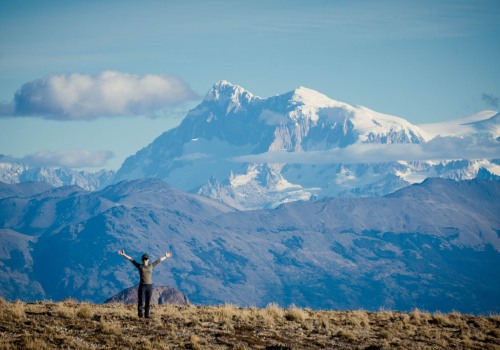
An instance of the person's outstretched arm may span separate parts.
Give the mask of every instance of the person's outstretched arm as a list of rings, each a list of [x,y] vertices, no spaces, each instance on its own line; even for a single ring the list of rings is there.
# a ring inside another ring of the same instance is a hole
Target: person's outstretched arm
[[[133,263],[133,265],[137,267],[138,269],[140,265],[139,263],[138,263],[133,259],[129,256],[125,254],[124,250],[120,250],[119,249],[118,254],[122,256],[126,259]]]
[[[126,259],[130,261],[132,261],[134,260],[123,251],[125,250],[120,250],[119,249],[118,254],[122,256]]]
[[[166,252],[166,254],[158,259],[153,263],[153,267],[154,266],[167,259],[171,257],[172,257],[172,253],[168,252]]]

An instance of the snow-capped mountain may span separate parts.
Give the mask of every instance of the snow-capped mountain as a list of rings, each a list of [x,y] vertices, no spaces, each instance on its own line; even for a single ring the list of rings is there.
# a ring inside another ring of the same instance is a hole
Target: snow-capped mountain
[[[79,186],[83,189],[93,191],[104,187],[109,184],[116,172],[109,170],[102,170],[97,172],[79,171],[73,169],[56,167],[43,167],[31,166],[28,162],[10,157],[6,156],[0,154],[0,181],[11,184],[27,182],[43,182],[55,187],[73,185]]]
[[[326,309],[360,309],[377,310],[382,307],[399,310],[419,309],[481,313],[499,313],[500,269],[500,216],[500,182],[475,179],[461,182],[436,178],[400,190],[388,196],[373,198],[332,198],[283,204],[274,210],[236,211],[213,200],[179,191],[157,179],[124,181],[93,193],[74,186],[47,189],[35,184],[0,185],[0,237],[0,296],[9,299],[37,300],[44,299],[60,300],[68,297],[100,302],[138,283],[138,274],[134,267],[116,253],[121,248],[137,260],[145,251],[154,259],[171,250],[173,257],[154,268],[155,284],[176,287],[195,304],[215,304],[232,303],[243,306],[263,306],[274,301],[285,307],[293,303],[299,306]]]
[[[418,127],[401,118],[380,113],[361,106],[352,106],[332,99],[316,91],[302,87],[287,93],[267,98],[260,98],[236,85],[221,81],[213,86],[199,105],[190,111],[179,126],[164,133],[149,145],[127,159],[116,174],[115,181],[148,177],[160,178],[180,189],[213,198],[239,209],[254,209],[277,206],[281,203],[325,197],[356,197],[384,195],[431,176],[437,176],[456,179],[470,179],[476,177],[480,169],[488,175],[500,175],[500,165],[489,160],[456,161],[409,159],[385,159],[377,153],[380,146],[409,145],[426,145],[438,135],[431,126]],[[491,142],[498,142],[498,118],[489,113],[468,121],[468,133],[480,133]],[[359,158],[360,150],[369,155]]]

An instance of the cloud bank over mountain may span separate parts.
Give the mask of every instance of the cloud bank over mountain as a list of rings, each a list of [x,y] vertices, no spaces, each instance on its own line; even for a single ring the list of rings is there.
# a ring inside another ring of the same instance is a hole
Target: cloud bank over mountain
[[[443,138],[439,136],[425,143],[415,144],[355,144],[342,148],[337,147],[329,150],[301,152],[292,152],[278,151],[246,155],[232,158],[234,162],[249,163],[278,163],[301,164],[320,164],[343,163],[347,164],[366,163],[378,163],[402,161],[419,161],[461,159],[471,160],[480,159],[493,159],[500,158],[500,150],[496,141],[490,140],[483,140],[479,142],[476,137],[469,137],[461,138],[448,136]]]
[[[75,73],[69,74],[54,74],[25,83],[16,93],[12,102],[0,105],[0,116],[38,116],[46,119],[63,120],[90,120],[103,117],[119,117],[135,115],[149,115],[160,109],[170,108],[197,97],[186,82],[177,77],[158,75],[136,75],[113,71],[104,71],[94,75],[88,75]]]
[[[114,157],[113,152],[105,150],[92,151],[86,150],[73,150],[51,151],[46,150],[30,154],[22,159],[32,166],[38,167],[45,166],[74,168],[99,167],[105,165],[107,161]]]

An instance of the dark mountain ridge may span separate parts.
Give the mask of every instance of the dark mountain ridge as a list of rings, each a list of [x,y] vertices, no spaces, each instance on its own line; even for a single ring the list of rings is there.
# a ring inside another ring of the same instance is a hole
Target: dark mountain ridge
[[[421,309],[480,313],[499,312],[500,265],[500,184],[485,180],[460,181],[432,179],[381,198],[331,199],[283,204],[275,209],[237,212],[205,198],[181,192],[155,178],[122,182],[97,192],[78,191],[68,188],[0,199],[0,296],[9,299],[37,300],[42,299],[62,300],[69,297],[101,302],[138,281],[136,269],[116,253],[121,248],[137,260],[146,251],[153,259],[171,250],[173,257],[155,268],[154,283],[175,287],[196,304],[232,303],[244,306],[264,306],[273,301],[287,307],[294,302],[297,306],[327,309],[383,308],[407,310],[417,307]]]

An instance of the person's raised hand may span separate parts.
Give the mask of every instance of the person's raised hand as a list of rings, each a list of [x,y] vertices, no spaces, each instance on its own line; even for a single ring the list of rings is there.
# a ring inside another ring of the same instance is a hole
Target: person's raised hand
[[[123,250],[119,250],[118,253],[118,254],[123,256],[124,254],[125,256],[125,252]]]
[[[166,258],[169,258],[173,255],[169,252],[167,252],[165,255]]]

